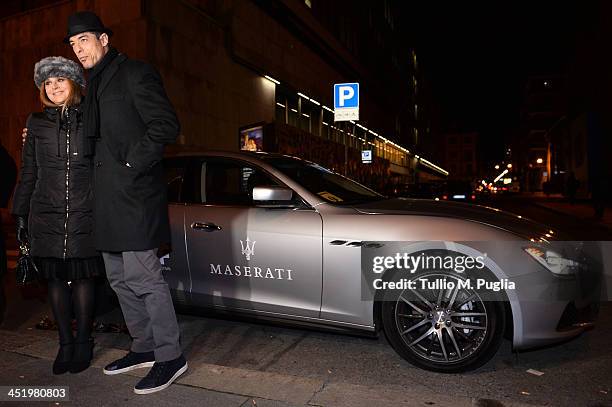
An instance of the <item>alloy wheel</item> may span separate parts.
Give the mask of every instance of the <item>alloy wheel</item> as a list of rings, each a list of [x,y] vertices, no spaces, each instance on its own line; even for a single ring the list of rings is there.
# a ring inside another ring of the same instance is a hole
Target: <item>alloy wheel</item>
[[[487,307],[475,290],[468,286],[459,284],[464,280],[461,276],[438,273],[433,273],[420,277],[417,281],[418,289],[407,289],[400,294],[395,304],[395,321],[399,335],[404,343],[417,356],[435,363],[456,363],[468,358],[479,350],[487,335]],[[423,285],[428,288],[421,289]]]

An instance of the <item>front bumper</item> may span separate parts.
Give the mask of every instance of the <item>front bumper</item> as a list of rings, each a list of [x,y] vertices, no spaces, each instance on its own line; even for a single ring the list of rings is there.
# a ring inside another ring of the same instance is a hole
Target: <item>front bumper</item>
[[[514,304],[512,308],[515,325],[514,329],[513,346],[517,349],[523,349],[547,345],[564,341],[572,338],[595,326],[600,306],[602,281],[603,274],[601,264],[596,260],[588,259],[586,267],[578,272],[573,278],[559,278],[540,266],[536,272],[517,278],[525,281],[516,284],[524,288],[518,296],[520,303]],[[518,319],[515,311],[520,313]]]
[[[576,308],[576,301],[559,301],[557,302],[533,302],[523,306],[523,325],[519,335],[515,330],[513,345],[514,349],[525,349],[548,345],[564,341],[573,338],[594,327],[600,303],[591,303],[582,308]]]

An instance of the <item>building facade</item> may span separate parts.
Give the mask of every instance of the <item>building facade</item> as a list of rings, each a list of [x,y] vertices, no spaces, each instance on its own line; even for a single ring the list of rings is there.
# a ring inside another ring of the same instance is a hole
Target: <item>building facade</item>
[[[417,155],[412,148],[427,131],[426,108],[419,108],[419,72],[417,55],[395,35],[394,2],[389,0],[369,2],[306,0],[61,0],[11,0],[0,16],[0,59],[0,80],[8,84],[5,97],[0,102],[0,135],[2,142],[16,159],[21,151],[20,132],[29,113],[40,109],[36,90],[31,87],[34,62],[48,55],[60,55],[73,58],[72,52],[62,41],[68,16],[78,10],[94,10],[115,33],[110,42],[128,56],[152,62],[163,77],[167,92],[177,111],[181,124],[179,142],[182,146],[236,151],[255,131],[266,141],[265,145],[277,151],[312,159],[379,189],[390,183],[413,182],[419,170],[442,178],[448,173],[431,161]],[[332,85],[343,82],[360,82],[360,121],[354,122],[333,122]],[[371,150],[374,157],[372,164],[361,163],[361,150]]]
[[[515,170],[521,181],[521,189],[526,192],[559,190],[558,178],[553,177],[552,168],[552,148],[553,134],[559,130],[566,117],[568,102],[567,98],[566,75],[536,75],[528,77],[524,92],[524,100],[521,112],[521,129],[518,138],[513,146]]]
[[[443,167],[449,171],[450,175],[453,179],[473,182],[480,174],[478,155],[478,132],[455,132],[443,135],[442,139],[442,143],[440,147]]]

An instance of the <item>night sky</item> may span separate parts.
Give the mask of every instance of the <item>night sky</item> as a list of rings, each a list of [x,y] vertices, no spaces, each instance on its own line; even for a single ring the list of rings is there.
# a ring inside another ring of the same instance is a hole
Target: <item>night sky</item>
[[[597,23],[596,3],[592,1],[557,2],[536,0],[529,2],[520,1],[456,2],[404,2],[402,8],[402,27],[409,42],[416,47],[421,66],[429,84],[438,113],[432,117],[434,131],[441,133],[452,130],[480,131],[482,154],[491,162],[502,156],[504,143],[518,130],[522,95],[527,74],[562,73],[573,64],[577,39]]]

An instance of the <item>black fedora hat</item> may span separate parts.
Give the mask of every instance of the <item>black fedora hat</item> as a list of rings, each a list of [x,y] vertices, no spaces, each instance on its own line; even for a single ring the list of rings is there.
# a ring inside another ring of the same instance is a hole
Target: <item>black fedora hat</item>
[[[69,39],[73,36],[85,32],[98,32],[105,33],[109,36],[112,36],[113,32],[108,28],[104,27],[99,17],[94,13],[90,11],[80,11],[69,16],[68,21],[67,34],[64,40],[65,43],[69,43]]]

